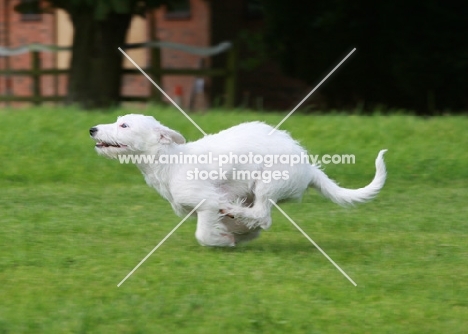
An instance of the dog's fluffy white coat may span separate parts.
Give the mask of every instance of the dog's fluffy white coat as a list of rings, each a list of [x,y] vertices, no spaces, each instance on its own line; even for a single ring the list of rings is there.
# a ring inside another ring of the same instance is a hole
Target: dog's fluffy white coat
[[[267,168],[264,164],[246,164],[234,163],[222,166],[223,170],[227,170],[227,180],[196,179],[188,180],[187,172],[196,169],[210,171],[219,169],[218,163],[200,165],[176,164],[154,164],[137,163],[148,185],[152,186],[166,199],[170,202],[177,215],[184,216],[188,213],[205,198],[205,202],[196,210],[197,220],[196,237],[200,244],[212,246],[233,246],[239,242],[250,240],[258,236],[261,230],[270,227],[271,223],[270,213],[272,205],[269,199],[275,202],[291,199],[299,199],[308,187],[312,187],[336,203],[343,205],[366,201],[374,197],[385,184],[386,172],[383,156],[386,150],[381,150],[376,159],[376,173],[371,183],[361,189],[348,189],[340,187],[325,174],[319,167],[308,164],[296,164],[292,166],[284,164],[277,164]],[[278,130],[269,135],[273,127],[260,122],[244,123],[212,135],[208,135],[197,141],[187,143],[181,134],[163,125],[150,116],[131,114],[117,118],[117,123],[97,125],[90,130],[91,137],[97,142],[96,149],[99,154],[114,159],[123,154],[144,155],[153,155],[157,158],[162,155],[177,155],[181,154],[200,155],[211,153],[214,158],[224,154],[245,155],[250,152],[254,155],[299,155],[308,153],[287,132]],[[241,180],[232,178],[233,169],[253,171],[287,171],[288,179],[273,180],[269,183],[251,179]]]

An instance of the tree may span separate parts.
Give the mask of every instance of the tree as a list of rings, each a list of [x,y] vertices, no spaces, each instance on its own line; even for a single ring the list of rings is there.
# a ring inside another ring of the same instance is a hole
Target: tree
[[[121,71],[123,56],[119,49],[125,42],[125,38],[133,15],[144,15],[148,10],[171,2],[162,0],[34,0],[17,5],[16,9],[21,12],[29,11],[33,8],[40,12],[47,12],[56,7],[64,10],[69,14],[74,30],[67,102],[73,104],[78,104],[85,108],[103,108],[118,104],[121,84]]]
[[[468,11],[468,3],[451,1],[421,1],[325,0],[303,1],[265,0],[266,26],[266,40],[285,70],[290,74],[314,84],[321,80],[335,64],[355,46],[358,51],[319,89],[326,97],[331,107],[347,107],[362,103],[370,109],[380,104],[391,107],[413,109],[422,114],[433,114],[446,108],[459,110],[468,108],[466,93],[468,89],[468,45],[465,41],[468,34],[468,25],[462,13]]]

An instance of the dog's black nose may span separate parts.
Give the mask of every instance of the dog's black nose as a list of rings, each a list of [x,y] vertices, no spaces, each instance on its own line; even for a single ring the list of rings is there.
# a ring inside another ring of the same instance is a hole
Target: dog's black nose
[[[95,136],[93,135],[99,130],[95,127],[91,127],[93,128],[90,128],[89,132],[91,136]]]

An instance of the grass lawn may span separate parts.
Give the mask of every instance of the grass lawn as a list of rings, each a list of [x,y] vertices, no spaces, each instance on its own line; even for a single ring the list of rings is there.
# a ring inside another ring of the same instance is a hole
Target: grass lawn
[[[313,154],[355,154],[355,165],[326,165],[325,172],[344,187],[357,188],[369,183],[374,173],[374,159],[380,149],[387,148],[388,181],[380,195],[374,201],[351,208],[341,208],[311,190],[301,203],[281,203],[282,208],[357,284],[356,288],[274,208],[273,227],[256,240],[232,249],[203,248],[194,239],[195,220],[187,220],[121,287],[116,286],[167,234],[180,220],[154,190],[148,187],[136,167],[97,156],[87,130],[93,125],[113,122],[117,115],[133,112],[152,114],[164,124],[181,132],[189,140],[201,139],[201,133],[175,109],[118,110],[107,113],[92,113],[70,109],[33,108],[26,110],[0,110],[1,156],[0,173],[0,333],[407,333],[467,333],[468,322],[468,118],[451,116],[425,119],[409,116],[312,116],[294,114],[280,127],[289,131]],[[248,120],[263,120],[275,126],[286,114],[211,111],[205,114],[194,114],[193,118],[206,132],[211,133]]]

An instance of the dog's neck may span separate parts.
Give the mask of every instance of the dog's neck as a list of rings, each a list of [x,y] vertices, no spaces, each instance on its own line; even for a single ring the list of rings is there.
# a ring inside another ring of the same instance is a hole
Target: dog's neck
[[[170,189],[170,184],[172,168],[170,164],[166,163],[162,163],[159,161],[161,156],[164,155],[168,156],[181,154],[179,153],[184,151],[184,145],[170,144],[168,145],[161,146],[156,149],[150,150],[141,155],[147,156],[152,163],[135,163],[144,176],[146,183],[150,186],[155,188],[162,197],[172,203],[172,197]]]

